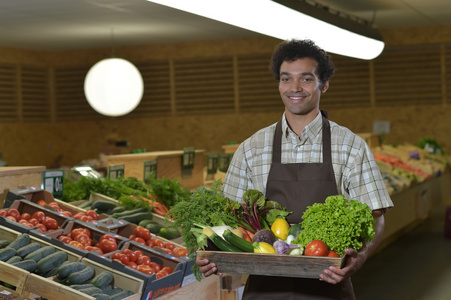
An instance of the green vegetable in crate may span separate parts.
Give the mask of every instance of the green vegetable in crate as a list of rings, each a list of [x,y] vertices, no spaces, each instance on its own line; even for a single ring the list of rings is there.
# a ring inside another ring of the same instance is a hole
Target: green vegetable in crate
[[[159,232],[158,234],[162,237],[169,240],[175,239],[179,237],[180,237],[181,234],[179,230],[175,228],[166,227],[162,227]]]
[[[57,272],[57,277],[62,280],[66,279],[70,274],[83,270],[86,266],[86,265],[81,262],[69,262],[69,263],[61,265],[58,269]]]
[[[8,246],[11,242],[10,240],[0,240],[0,249],[2,249]]]
[[[35,271],[37,267],[37,263],[33,260],[29,259],[30,260],[25,260],[14,263],[12,265],[16,267],[20,268],[29,272],[33,272]]]
[[[0,251],[0,261],[4,261],[4,262],[8,260],[14,256],[16,256],[16,250],[13,248],[8,248],[8,247],[1,250]]]
[[[66,278],[65,283],[69,285],[79,284],[83,284],[89,282],[92,278],[94,275],[95,271],[93,267],[91,266],[86,266],[83,270],[73,273]]]
[[[29,234],[25,233],[22,233],[22,234],[14,239],[7,247],[8,248],[12,248],[16,250],[29,244],[30,240],[30,238]]]
[[[14,256],[10,258],[6,261],[6,263],[11,264],[22,261],[22,258],[19,256]]]
[[[231,244],[237,247],[243,251],[246,252],[254,252],[254,248],[252,242],[247,241],[244,239],[238,236],[228,229],[226,229],[223,234],[224,239]]]
[[[106,212],[113,209],[117,206],[117,204],[113,202],[104,200],[97,200],[96,202],[95,200],[91,206],[91,209],[103,212]]]
[[[113,280],[113,276],[112,272],[108,271],[102,271],[92,279],[90,283],[94,285],[95,287],[102,288],[108,285],[110,285]]]
[[[50,246],[45,246],[29,254],[24,257],[24,260],[31,259],[35,260],[37,262],[46,257],[56,252],[56,249],[52,246],[48,245]]]
[[[373,239],[375,235],[375,220],[372,215],[372,211],[367,205],[356,200],[346,200],[342,194],[335,196],[330,196],[326,198],[325,203],[316,203],[306,209],[303,215],[302,227],[303,229],[297,237],[295,244],[307,245],[313,240],[321,240],[332,250],[340,254],[347,248],[352,248],[359,250],[362,246],[364,241],[369,241]]]
[[[99,294],[103,294],[102,290],[100,288],[93,286],[95,287],[84,288],[86,289],[80,289],[79,291],[83,293],[88,295]]]
[[[18,249],[16,253],[16,255],[21,256],[19,257],[23,258],[29,254],[41,248],[41,246],[39,243],[33,242],[29,244]]]
[[[147,229],[153,234],[159,234],[161,229],[164,227],[164,226],[157,222],[153,221],[150,222],[152,223],[148,223],[144,226],[143,227]],[[146,221],[148,220],[143,220]]]
[[[62,251],[58,251],[54,253],[53,253],[46,257],[45,257],[38,261],[36,269],[36,273],[39,274],[44,274],[54,269],[58,268],[67,260],[68,256],[66,252]]]
[[[90,296],[94,297],[97,300],[111,300],[110,296],[106,295],[108,294],[100,293],[95,293]]]

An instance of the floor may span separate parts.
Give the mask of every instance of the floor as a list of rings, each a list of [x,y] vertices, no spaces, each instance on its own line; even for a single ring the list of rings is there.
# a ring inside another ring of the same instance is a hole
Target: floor
[[[365,263],[364,267],[353,276],[352,280],[357,299],[369,300],[378,299],[389,300],[393,299],[402,300],[440,300],[451,299],[451,238],[444,238],[445,213],[448,206],[442,205],[431,210],[430,217],[406,234],[373,256]]]

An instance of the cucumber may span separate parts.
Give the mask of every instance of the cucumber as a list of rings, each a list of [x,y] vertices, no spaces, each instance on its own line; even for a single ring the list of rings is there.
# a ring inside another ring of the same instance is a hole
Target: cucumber
[[[14,264],[14,263],[22,261],[22,258],[19,256],[14,256],[10,258],[5,262],[9,264]]]
[[[132,292],[128,290],[122,290],[121,292],[113,295],[110,295],[110,300],[117,300],[126,298],[134,294],[132,293],[134,292]]]
[[[14,256],[16,256],[16,249],[7,247],[7,248],[0,250],[0,261],[6,262],[8,260]]]
[[[93,200],[89,200],[85,202],[84,202],[77,206],[80,208],[85,209],[86,209],[90,208],[94,201]]]
[[[7,248],[12,248],[16,250],[29,244],[30,240],[30,238],[29,234],[25,233],[23,233],[19,236],[8,245]]]
[[[110,298],[107,294],[101,293],[97,293],[90,295],[95,298],[97,300],[110,300]]]
[[[52,246],[48,245],[50,246],[45,246],[29,254],[24,257],[24,260],[31,259],[35,260],[37,262],[42,259],[54,253],[55,253],[56,249]]]
[[[222,238],[217,235],[211,228],[207,227],[205,227],[202,232],[204,234],[212,241],[214,245],[218,247],[220,250],[230,252],[243,252],[242,250],[235,246],[229,243]]]
[[[83,270],[86,266],[86,265],[81,262],[71,262],[65,265],[64,264],[59,267],[57,271],[57,277],[62,280],[67,278],[70,274]]]
[[[114,209],[117,205],[116,203],[109,201],[101,200],[97,200],[92,203],[91,208],[93,210],[98,209],[96,210],[102,211],[106,211]]]
[[[127,222],[135,224],[139,224],[139,222],[145,219],[149,219],[151,217],[151,213],[149,212],[139,212],[131,215],[127,215],[119,218],[121,220],[127,221]]]
[[[169,240],[175,239],[179,237],[180,237],[181,234],[179,230],[175,228],[163,227],[162,227],[159,232],[158,234],[162,237]]]
[[[56,269],[60,266],[67,260],[68,256],[66,252],[62,251],[58,251],[53,253],[46,257],[45,257],[38,261],[36,271],[37,274],[44,274],[54,269]]]
[[[155,221],[150,219],[146,219],[144,220],[140,221],[138,225],[144,227],[145,227],[149,224],[160,224]]]
[[[252,253],[254,252],[254,248],[251,242],[248,241],[240,237],[233,233],[230,229],[226,229],[223,234],[224,239],[231,244],[237,247],[243,251]]]
[[[141,208],[131,209],[133,210],[128,210],[118,213],[113,214],[112,217],[115,218],[120,218],[128,215],[132,215],[138,213],[144,212],[148,212],[149,210],[150,209],[143,207],[139,207]]]
[[[70,288],[72,288],[76,290],[80,290],[88,288],[90,288],[95,287],[91,284],[89,283],[87,284],[76,284],[70,285]]]
[[[16,253],[16,255],[21,257],[22,258],[23,258],[29,254],[41,248],[41,246],[39,243],[33,242],[31,243],[18,249]]]
[[[112,284],[107,284],[109,285],[106,285],[102,287],[101,288],[102,292],[105,294],[107,294],[113,290],[114,288]]]
[[[12,265],[16,267],[20,268],[29,272],[34,272],[37,266],[37,263],[33,260],[29,259],[31,260],[25,260],[14,263]]]
[[[119,294],[125,291],[125,290],[122,289],[118,287],[113,287],[112,289],[108,291],[104,291],[104,293],[105,293],[111,297],[115,295]]]
[[[102,290],[96,287],[88,287],[90,288],[80,289],[79,291],[85,294],[89,295],[103,293]]]
[[[127,210],[127,208],[126,207],[122,205],[118,205],[118,206],[111,210],[111,214],[120,213],[121,213]]]
[[[102,271],[92,279],[90,283],[99,288],[101,288],[107,285],[110,285],[113,280],[113,275],[111,272],[107,271]]]
[[[145,226],[142,227],[144,227],[150,231],[151,233],[155,234],[159,234],[161,229],[164,227],[164,226],[160,224],[155,222],[156,223],[149,223]],[[146,221],[148,220],[143,220]]]
[[[70,285],[79,284],[83,284],[89,282],[94,275],[95,271],[93,267],[91,266],[85,266],[87,267],[82,270],[71,274],[65,279],[66,284]]]
[[[8,246],[11,242],[10,240],[0,240],[0,249],[2,249]]]

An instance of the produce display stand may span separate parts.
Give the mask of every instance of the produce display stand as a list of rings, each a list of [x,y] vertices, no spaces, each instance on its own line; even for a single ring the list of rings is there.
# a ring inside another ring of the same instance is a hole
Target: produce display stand
[[[195,150],[194,165],[192,172],[187,173],[182,171],[182,157],[184,152],[180,150],[181,151],[159,151],[142,153],[130,154],[112,155],[106,157],[108,167],[116,165],[124,165],[124,177],[134,177],[140,180],[145,180],[144,175],[144,162],[157,159],[157,178],[161,178],[165,177],[172,180],[176,178],[182,186],[188,189],[196,188],[204,184],[203,170],[206,163],[206,159],[204,154],[205,150]]]

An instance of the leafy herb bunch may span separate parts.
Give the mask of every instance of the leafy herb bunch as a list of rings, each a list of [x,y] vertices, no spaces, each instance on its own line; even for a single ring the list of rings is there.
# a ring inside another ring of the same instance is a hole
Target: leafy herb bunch
[[[301,226],[303,229],[297,237],[296,242],[306,246],[311,240],[321,240],[332,250],[342,254],[346,248],[352,248],[359,250],[363,246],[363,242],[372,240],[375,235],[375,220],[372,215],[372,212],[368,205],[355,200],[346,200],[342,194],[335,196],[330,196],[326,198],[325,203],[316,203],[308,207],[303,214],[303,219]]]

